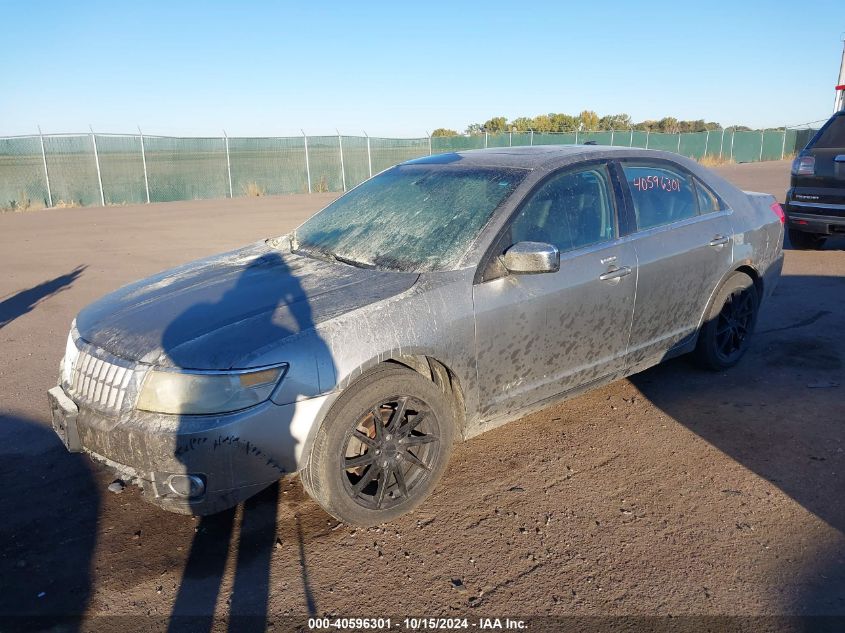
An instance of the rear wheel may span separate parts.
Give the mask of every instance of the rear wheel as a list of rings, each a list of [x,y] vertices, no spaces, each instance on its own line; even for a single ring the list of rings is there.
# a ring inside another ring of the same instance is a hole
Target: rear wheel
[[[790,243],[794,249],[801,250],[814,250],[822,247],[826,238],[825,236],[801,231],[789,228],[788,233]]]
[[[706,368],[717,370],[721,370],[731,367],[737,363],[747,350],[756,320],[759,306],[759,295],[752,279],[744,273],[735,272],[723,285],[718,292],[705,318],[694,355],[699,364]]]
[[[350,385],[333,406],[317,433],[302,479],[306,491],[329,513],[345,523],[362,526],[376,525],[393,519],[414,509],[427,497],[441,476],[451,452],[454,429],[451,408],[446,397],[435,384],[414,370],[395,365],[386,365]]]

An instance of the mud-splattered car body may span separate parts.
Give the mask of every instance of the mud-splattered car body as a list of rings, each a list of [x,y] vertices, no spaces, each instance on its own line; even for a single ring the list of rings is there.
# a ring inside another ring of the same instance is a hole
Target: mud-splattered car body
[[[445,169],[471,167],[521,170],[518,183],[461,251],[460,258],[444,270],[381,270],[319,259],[297,251],[295,236],[275,237],[233,252],[194,262],[117,290],[80,312],[70,334],[59,386],[50,391],[55,428],[71,451],[85,451],[143,487],[147,498],[168,510],[204,514],[230,507],[288,473],[302,469],[317,429],[346,385],[383,362],[394,361],[415,369],[449,393],[461,437],[466,438],[591,387],[606,383],[693,349],[704,314],[722,281],[739,269],[753,278],[762,298],[770,294],[781,271],[783,227],[771,208],[771,196],[744,193],[695,162],[670,153],[623,148],[565,146],[487,150],[429,157],[406,163]],[[604,241],[560,252],[560,271],[542,275],[514,275],[501,267],[508,233],[528,201],[552,176],[587,165],[605,171],[614,215]],[[248,372],[270,367],[281,376],[266,400],[228,414],[200,414],[145,412],[136,405],[150,372]],[[647,229],[638,227],[631,190],[639,175],[622,169],[624,163],[663,165],[711,193],[719,208]]]

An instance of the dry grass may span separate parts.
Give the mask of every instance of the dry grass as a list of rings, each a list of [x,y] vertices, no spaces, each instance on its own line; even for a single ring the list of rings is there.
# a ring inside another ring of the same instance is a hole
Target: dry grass
[[[245,196],[252,197],[261,197],[266,195],[266,190],[262,187],[261,187],[257,182],[253,181],[242,185],[242,189]]]
[[[56,208],[75,208],[83,206],[79,202],[72,200],[64,201],[66,200],[59,200],[53,205],[55,209]]]
[[[7,204],[0,206],[0,211],[5,212],[22,212],[44,208],[46,205],[39,201],[33,202],[29,195],[22,191],[19,195],[18,198],[7,201]]]
[[[700,164],[706,167],[710,167],[721,166],[731,164],[735,164],[734,160],[728,157],[709,156],[705,156],[697,160]]]
[[[326,176],[324,175],[320,177],[318,182],[313,185],[312,190],[315,193],[324,193],[329,191],[327,180]]]

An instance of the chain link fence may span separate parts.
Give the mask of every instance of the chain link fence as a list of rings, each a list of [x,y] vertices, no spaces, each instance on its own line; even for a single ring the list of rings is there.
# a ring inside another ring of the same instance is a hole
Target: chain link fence
[[[386,168],[406,160],[436,153],[496,147],[593,143],[667,150],[693,158],[748,162],[783,159],[801,150],[815,132],[813,128],[751,131],[722,130],[676,134],[654,133],[633,130],[561,133],[517,132],[468,136],[410,138],[406,139],[347,136],[311,136],[271,138],[240,138],[230,137],[188,138],[141,135],[89,134],[38,135],[0,138],[0,209],[8,210],[60,206],[109,205],[244,196],[345,191]]]

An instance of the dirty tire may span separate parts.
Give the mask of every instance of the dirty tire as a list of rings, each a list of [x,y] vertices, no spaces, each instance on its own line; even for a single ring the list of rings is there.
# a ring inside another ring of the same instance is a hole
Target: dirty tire
[[[360,526],[371,526],[386,522],[413,510],[428,496],[443,473],[451,452],[455,430],[452,410],[445,394],[430,380],[413,370],[400,365],[388,364],[363,376],[348,387],[331,408],[316,435],[302,478],[303,487],[328,513],[345,523]],[[378,427],[377,413],[383,426]]]
[[[788,234],[789,240],[792,247],[797,250],[813,250],[820,249],[823,245],[826,238],[820,235],[792,229],[788,229]]]
[[[736,272],[729,277],[718,291],[706,315],[693,356],[697,363],[704,368],[718,371],[733,367],[747,351],[757,318],[760,298],[753,281],[747,274]]]

